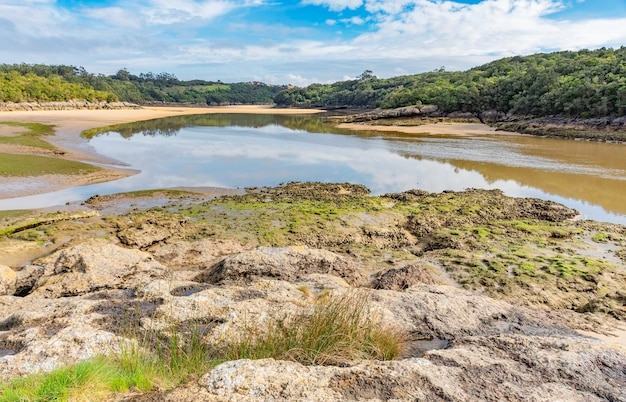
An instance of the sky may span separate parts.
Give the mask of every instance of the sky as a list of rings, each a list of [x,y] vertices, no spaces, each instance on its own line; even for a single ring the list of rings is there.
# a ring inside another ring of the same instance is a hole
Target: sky
[[[254,81],[305,86],[315,82],[325,83],[354,78],[368,69],[381,78],[430,71],[443,67],[447,70],[464,70],[502,57],[556,51],[626,46],[626,0],[236,0],[0,0],[0,63],[57,64],[81,66],[91,73],[110,75],[125,67],[132,74],[168,72],[182,79],[201,79],[228,82]]]

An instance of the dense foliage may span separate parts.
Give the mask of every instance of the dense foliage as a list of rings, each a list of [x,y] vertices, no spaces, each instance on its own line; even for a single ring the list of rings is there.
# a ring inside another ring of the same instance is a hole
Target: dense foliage
[[[58,65],[38,65],[20,64],[8,65],[0,65],[0,102],[57,101],[67,101],[76,99],[94,101],[124,101],[140,103],[151,102],[200,103],[215,104],[247,104],[272,103],[274,95],[286,87],[269,85],[258,82],[224,84],[219,81],[215,82],[199,80],[183,81],[168,73],[150,73],[134,75],[123,69],[110,76],[91,74],[81,67]]]
[[[589,117],[618,116],[626,115],[626,46],[616,50],[603,48],[595,51],[562,52],[505,58],[462,72],[449,72],[442,68],[436,71],[421,74],[382,79],[375,77],[371,71],[366,71],[355,80],[345,81],[327,85],[313,84],[306,88],[292,88],[279,93],[275,98],[276,104],[296,106],[322,106],[374,107],[391,108],[412,105],[435,104],[444,112],[465,112],[478,113],[488,110],[496,110],[512,114],[541,116],[558,115]]]

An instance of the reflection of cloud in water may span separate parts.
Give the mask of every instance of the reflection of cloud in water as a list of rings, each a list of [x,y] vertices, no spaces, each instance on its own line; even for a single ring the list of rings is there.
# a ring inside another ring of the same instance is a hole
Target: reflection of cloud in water
[[[584,214],[595,219],[607,219],[615,222],[623,219],[607,213],[598,206],[546,193],[538,189],[498,177],[487,178],[477,170],[452,165],[444,160],[463,159],[473,161],[488,161],[495,165],[530,166],[551,170],[558,164],[543,157],[536,157],[520,154],[518,145],[489,140],[447,139],[421,138],[417,141],[391,141],[378,137],[364,138],[354,135],[310,134],[277,126],[270,125],[259,128],[241,127],[194,127],[182,129],[175,137],[135,135],[130,140],[114,134],[97,137],[90,142],[101,154],[129,163],[132,168],[141,170],[140,174],[112,182],[76,188],[44,195],[11,200],[0,200],[0,209],[29,208],[59,204],[85,199],[92,195],[146,189],[185,186],[240,187],[271,185],[291,181],[353,182],[365,184],[376,194],[419,188],[433,192],[471,188],[500,188],[508,195],[551,199],[578,209]],[[569,167],[561,166],[561,172],[568,169],[585,169],[579,166]]]

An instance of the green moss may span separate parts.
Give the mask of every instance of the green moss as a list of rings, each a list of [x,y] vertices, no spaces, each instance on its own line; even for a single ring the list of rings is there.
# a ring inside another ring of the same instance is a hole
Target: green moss
[[[598,232],[598,233],[594,235],[591,239],[592,239],[592,241],[599,243],[607,243],[609,239],[609,235],[605,232]]]
[[[517,267],[513,268],[513,273],[517,276],[525,275],[530,276],[535,276],[536,274],[536,267],[534,263],[530,261],[523,261]]]
[[[490,230],[487,228],[481,227],[477,227],[479,228],[475,228],[471,229],[471,233],[472,233],[478,237],[478,238],[483,239],[490,235]]]
[[[494,259],[484,259],[483,262],[487,268],[491,271],[499,273],[506,273],[507,271],[506,267],[505,267],[501,261]]]

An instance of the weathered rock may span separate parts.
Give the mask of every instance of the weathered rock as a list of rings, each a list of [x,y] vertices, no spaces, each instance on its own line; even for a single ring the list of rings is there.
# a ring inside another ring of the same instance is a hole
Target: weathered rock
[[[381,274],[372,281],[371,287],[374,289],[381,289],[401,291],[417,284],[422,284],[431,285],[445,283],[440,276],[436,274],[434,269],[426,264],[409,264],[399,268],[391,269]]]
[[[17,281],[15,290],[14,295],[19,296],[24,296],[28,294],[32,291],[36,284],[38,280],[45,272],[45,268],[41,266],[32,265],[28,265],[21,268],[17,273]]]
[[[55,253],[37,263],[45,268],[45,274],[39,278],[32,292],[38,296],[52,298],[80,295],[105,289],[133,289],[144,285],[156,279],[162,279],[170,276],[171,272],[168,268],[155,261],[151,255],[143,251],[126,249],[104,241],[93,240]]]
[[[17,280],[17,275],[15,271],[11,268],[4,265],[0,265],[0,295],[9,295],[14,293],[16,288]]]
[[[149,251],[158,261],[166,265],[171,269],[178,270],[194,271],[207,269],[213,266],[226,256],[244,251],[246,248],[241,244],[232,240],[224,240],[204,239],[197,241],[168,241],[161,244],[157,247],[151,248]]]
[[[141,107],[139,105],[127,102],[91,102],[84,100],[73,100],[69,101],[45,102],[23,102],[19,103],[7,102],[0,102],[0,111],[22,111],[45,110],[63,110],[84,109],[88,109],[92,110],[97,109],[136,109]]]
[[[397,401],[416,400],[439,401],[495,401],[499,400],[522,401],[581,400],[589,401],[626,401],[623,365],[626,355],[617,351],[604,351],[597,343],[574,338],[567,338],[546,342],[541,338],[505,335],[493,338],[481,338],[478,344],[470,343],[454,348],[432,352],[422,359],[418,358],[387,362],[367,361],[358,362],[350,367],[306,366],[294,362],[276,361],[272,359],[231,361],[220,365],[199,379],[198,384],[160,396],[166,401],[182,401],[194,391],[198,401],[256,401],[261,400],[284,401],[302,400],[313,401]],[[524,356],[532,356],[532,364],[528,364]],[[493,346],[495,353],[488,352]]]
[[[180,232],[183,222],[176,221],[152,220],[145,221],[121,230],[117,235],[122,244],[132,247],[143,249],[167,239]]]
[[[89,311],[98,301],[83,297],[53,299],[38,298],[31,296],[26,297],[0,296],[0,348],[4,353],[0,354],[0,381],[20,375],[50,370],[114,350],[121,345],[121,341],[115,334],[101,329],[95,322],[103,316]]]
[[[364,276],[355,262],[347,258],[326,250],[314,249],[303,247],[292,247],[276,248],[262,247],[255,250],[241,253],[226,258],[214,267],[206,272],[201,274],[197,279],[204,282],[217,283],[227,280],[249,280],[256,277],[263,277],[279,279],[287,281],[294,281],[304,275],[316,273],[335,275],[344,279],[349,283],[353,285],[360,283]]]

